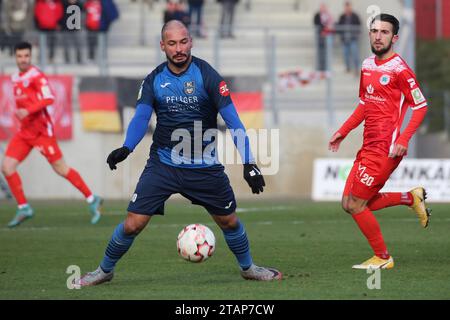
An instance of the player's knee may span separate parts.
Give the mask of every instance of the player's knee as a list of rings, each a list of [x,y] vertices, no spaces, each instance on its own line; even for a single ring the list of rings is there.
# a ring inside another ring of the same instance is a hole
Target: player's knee
[[[216,216],[215,219],[214,219],[221,229],[226,229],[224,230],[231,229],[235,229],[238,225],[238,217],[234,214],[229,214],[231,215],[223,216]]]
[[[347,208],[346,212],[353,215],[361,212],[364,210],[365,206],[359,203],[353,201],[349,201],[347,204]]]
[[[130,235],[137,235],[144,229],[147,224],[149,220],[145,219],[133,218],[127,217],[127,218],[124,223],[124,230],[125,234]]]
[[[66,177],[69,171],[67,167],[63,165],[59,165],[53,164],[55,165],[52,165],[53,170],[59,175],[63,177]]]
[[[8,176],[12,175],[15,172],[16,168],[14,165],[9,164],[5,161],[3,161],[1,167],[1,171],[3,175],[7,177]]]
[[[342,202],[341,204],[343,209],[346,213],[351,214],[350,209],[350,207],[347,200],[346,202]]]
[[[1,171],[4,176],[9,176],[7,168],[5,167],[3,163],[2,163],[1,167]]]
[[[135,222],[130,221],[126,221],[124,225],[124,231],[126,235],[137,235],[142,231],[145,226],[145,225],[143,226]]]

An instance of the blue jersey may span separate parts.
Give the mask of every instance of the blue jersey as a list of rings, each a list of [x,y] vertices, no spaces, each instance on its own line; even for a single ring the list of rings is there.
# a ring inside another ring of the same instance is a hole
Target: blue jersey
[[[157,121],[150,156],[158,157],[160,161],[169,165],[181,167],[197,168],[221,165],[216,158],[215,151],[204,154],[204,149],[214,141],[215,137],[203,138],[205,131],[209,129],[217,129],[217,116],[220,111],[229,128],[246,130],[238,117],[231,99],[229,90],[223,78],[206,62],[192,55],[192,60],[189,66],[183,73],[175,74],[169,69],[167,61],[160,65],[148,75],[142,83],[136,104],[137,108],[135,119],[142,113],[145,121],[149,122],[152,110],[156,111]],[[124,145],[132,151],[142,137],[133,138],[136,125],[132,121],[129,126],[134,128],[127,131],[127,138]],[[180,148],[180,143],[184,137],[183,134],[175,134],[177,129],[182,129],[190,135],[190,148]],[[245,163],[253,159],[248,144],[247,136],[246,145],[243,149],[247,149],[247,156],[243,156]]]

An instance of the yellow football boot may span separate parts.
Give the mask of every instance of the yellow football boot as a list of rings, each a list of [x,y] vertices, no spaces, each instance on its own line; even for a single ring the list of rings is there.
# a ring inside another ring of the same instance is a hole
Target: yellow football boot
[[[426,190],[422,187],[417,187],[409,191],[412,195],[413,199],[413,203],[410,207],[416,214],[422,227],[426,228],[428,225],[430,220],[431,210],[431,209],[426,207],[425,201],[427,197]]]
[[[361,264],[352,266],[353,269],[390,269],[394,267],[394,261],[392,257],[392,256],[387,259],[383,259],[377,256],[373,256],[373,257],[367,260]]]

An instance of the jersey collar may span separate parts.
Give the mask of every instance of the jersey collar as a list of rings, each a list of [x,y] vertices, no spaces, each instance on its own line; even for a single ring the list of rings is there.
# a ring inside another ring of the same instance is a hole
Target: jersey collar
[[[27,70],[22,72],[22,71],[19,70],[18,74],[20,75],[18,76],[22,76],[29,72],[32,68],[33,69],[34,66],[32,65],[31,64]]]
[[[194,59],[194,58],[191,54],[191,61],[190,61],[188,66],[185,70],[180,73],[175,73],[169,68],[168,61],[166,65],[168,71],[173,75],[177,77],[181,77],[183,75],[189,70]]]
[[[376,65],[379,66],[384,64],[390,61],[398,56],[397,52],[396,54],[395,52],[394,55],[389,58],[383,60],[379,60],[377,56],[375,54],[375,56],[374,60]]]

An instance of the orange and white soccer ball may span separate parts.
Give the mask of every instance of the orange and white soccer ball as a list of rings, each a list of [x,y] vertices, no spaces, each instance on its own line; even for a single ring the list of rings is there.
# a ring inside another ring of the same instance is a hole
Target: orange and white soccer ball
[[[192,224],[183,228],[178,235],[177,242],[177,247],[179,255],[184,259],[193,262],[202,262],[211,257],[214,252],[215,248],[215,237],[213,233],[209,228],[204,225],[200,224]]]

